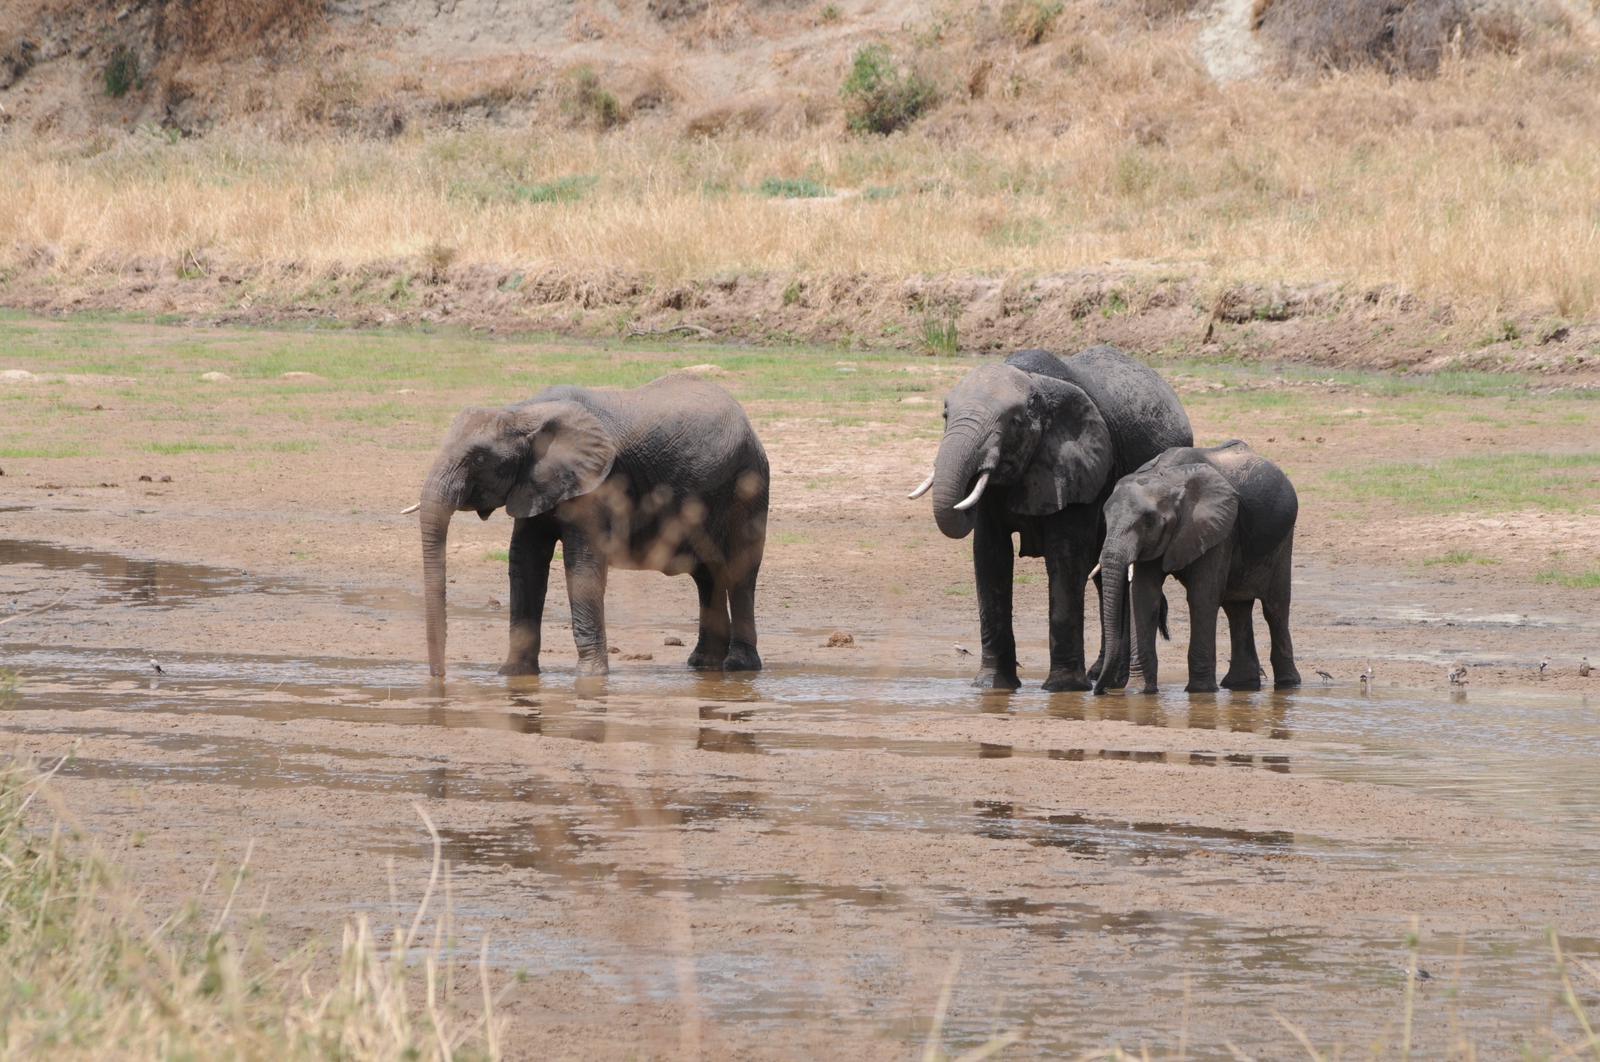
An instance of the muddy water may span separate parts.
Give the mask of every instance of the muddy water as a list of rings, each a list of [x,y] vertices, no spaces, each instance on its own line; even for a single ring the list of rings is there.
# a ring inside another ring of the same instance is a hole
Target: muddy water
[[[529,903],[589,904],[597,894],[681,903],[704,918],[825,917],[849,928],[844,942],[752,932],[696,937],[692,963],[698,1003],[714,1020],[776,1030],[819,1018],[913,1044],[925,1033],[926,1002],[841,1003],[828,971],[871,983],[907,962],[911,924],[963,957],[946,1042],[971,1047],[997,1029],[1020,1028],[1037,1051],[1151,1039],[1151,1013],[1292,1011],[1325,1042],[1363,1042],[1375,1014],[1393,1014],[1404,979],[1403,920],[1363,894],[1479,895],[1526,877],[1589,917],[1600,908],[1600,706],[1572,696],[1419,693],[1334,686],[1238,695],[986,695],[970,689],[959,671],[773,667],[753,677],[704,676],[658,662],[621,667],[605,682],[579,684],[558,668],[537,679],[501,680],[488,667],[466,668],[441,687],[426,684],[415,661],[197,653],[165,657],[158,676],[142,651],[12,641],[0,641],[0,664],[22,677],[5,725],[15,735],[81,745],[63,777],[151,788],[202,786],[262,794],[308,791],[420,799],[463,811],[440,831],[443,855],[463,873],[461,930],[495,927],[491,956],[502,968],[575,972],[622,999],[675,1000],[684,993],[681,953],[616,932],[611,922],[518,923]],[[1490,834],[1373,837],[1355,823],[1303,828],[1289,811],[1265,829],[1212,824],[1198,804],[1189,817],[1060,810],[996,796],[985,772],[1024,772],[1058,786],[1066,806],[1086,765],[1112,765],[1155,787],[1179,778],[1313,780],[1380,787],[1390,800],[1436,799],[1513,824]],[[0,569],[20,611],[46,603],[89,621],[137,622],[136,609],[193,609],[232,595],[332,595],[347,609],[381,613],[394,602],[379,595],[263,583],[241,572],[154,563],[34,542],[3,542]],[[1509,923],[1473,915],[1422,941],[1421,964],[1450,989],[1436,1001],[1485,1045],[1509,1045],[1550,1013],[1553,967],[1534,920]],[[970,883],[956,871],[839,880],[813,836],[921,846],[975,845],[1013,873]],[[1301,889],[1305,864],[1355,887],[1330,893],[1327,913],[1280,916],[1204,899],[1234,889]],[[422,862],[432,855],[425,837],[364,829],[359,822],[340,825],[362,852]],[[703,842],[721,832],[739,843],[673,866],[652,854],[663,837]],[[1283,1038],[1215,1017],[1206,1026],[1269,1053]],[[485,766],[464,754],[481,734],[503,735],[506,761]],[[601,778],[583,758],[591,747],[622,753],[630,771]],[[1600,960],[1600,939],[1569,932],[1568,953]],[[749,858],[750,836],[773,844],[770,859]],[[1005,721],[1029,728],[1020,739],[1002,740]]]

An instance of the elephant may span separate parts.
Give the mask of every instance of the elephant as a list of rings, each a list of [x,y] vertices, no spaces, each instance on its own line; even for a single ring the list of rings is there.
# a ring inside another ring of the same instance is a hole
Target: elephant
[[[454,512],[472,510],[485,520],[501,505],[514,520],[509,552],[510,644],[502,675],[538,674],[542,615],[555,545],[561,545],[580,677],[604,675],[609,669],[603,598],[609,566],[692,575],[699,595],[699,636],[687,664],[700,670],[760,670],[754,609],[756,584],[765,544],[770,474],[765,451],[739,403],[722,388],[690,375],[673,374],[631,390],[608,391],[558,385],[507,408],[467,408],[456,417],[421,490],[420,511],[429,673],[445,675],[446,537]]]
[[[1100,558],[1102,582],[1101,632],[1108,649],[1094,693],[1103,693],[1128,658],[1128,625],[1121,621],[1126,602],[1137,641],[1133,665],[1143,676],[1143,693],[1158,689],[1155,628],[1165,576],[1173,574],[1186,589],[1191,624],[1187,692],[1216,691],[1216,625],[1219,606],[1227,615],[1231,640],[1230,666],[1219,685],[1232,690],[1259,690],[1262,672],[1255,647],[1252,614],[1258,599],[1270,631],[1274,686],[1280,689],[1300,686],[1289,628],[1293,541],[1298,505],[1296,490],[1283,471],[1239,440],[1212,448],[1171,448],[1118,483],[1104,507],[1107,530]]]
[[[1010,691],[1020,687],[1012,621],[1013,533],[1019,533],[1018,555],[1045,558],[1049,583],[1050,670],[1043,686],[1047,691],[1088,690],[1093,671],[1084,668],[1084,588],[1104,536],[1101,506],[1119,478],[1166,449],[1193,444],[1192,430],[1178,395],[1157,373],[1113,347],[1101,345],[1068,357],[1043,350],[1026,350],[967,373],[945,401],[945,427],[931,474],[909,497],[931,492],[936,525],[950,539],[971,535],[982,650],[976,687]]]

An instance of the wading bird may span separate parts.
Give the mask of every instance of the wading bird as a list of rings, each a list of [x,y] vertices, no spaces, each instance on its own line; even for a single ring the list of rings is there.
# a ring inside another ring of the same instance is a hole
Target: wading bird
[[[148,662],[156,674],[165,674],[164,669],[158,661],[153,658]]]
[[[1538,674],[1540,679],[1543,679],[1550,663],[1550,657],[1544,657],[1540,662],[1538,666]]]
[[[954,648],[958,656],[966,657],[972,655],[971,651],[967,649],[959,644],[954,644]]]
[[[1591,674],[1592,668],[1585,656],[1581,661],[1578,670],[1578,674],[1582,677],[1587,677]]]
[[[1328,671],[1321,669],[1316,669],[1315,673],[1322,679],[1324,685],[1330,684],[1334,681],[1334,677]]]
[[[1370,662],[1366,669],[1361,673],[1360,680],[1363,689],[1370,689],[1373,683],[1375,674]]]
[[[1465,685],[1467,681],[1467,667],[1462,664],[1458,664],[1447,672],[1448,681],[1450,685]]]

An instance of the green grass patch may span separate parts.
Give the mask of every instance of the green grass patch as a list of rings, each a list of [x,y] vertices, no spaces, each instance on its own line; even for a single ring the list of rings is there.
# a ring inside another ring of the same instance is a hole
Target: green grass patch
[[[509,564],[509,550],[496,549],[484,552],[484,560],[504,564]]]
[[[1565,588],[1591,590],[1600,589],[1600,568],[1577,572],[1554,569],[1542,571],[1536,574],[1536,581],[1543,584],[1560,586]]]
[[[1448,566],[1489,566],[1501,563],[1497,559],[1465,550],[1458,549],[1449,551],[1441,556],[1425,559],[1423,563],[1425,567]]]
[[[170,456],[195,453],[214,453],[234,451],[237,445],[230,443],[191,441],[179,442],[146,442],[141,448],[147,452]]]
[[[1391,462],[1329,473],[1328,481],[1356,499],[1385,499],[1412,511],[1430,513],[1531,510],[1572,512],[1600,504],[1600,454],[1521,453],[1458,457],[1429,462]]]
[[[0,458],[25,459],[62,459],[86,456],[89,451],[83,447],[73,444],[43,444],[35,446],[23,445],[0,446]]]
[[[830,190],[819,182],[806,178],[769,178],[762,181],[758,189],[761,195],[771,198],[798,199],[827,197],[832,194]]]

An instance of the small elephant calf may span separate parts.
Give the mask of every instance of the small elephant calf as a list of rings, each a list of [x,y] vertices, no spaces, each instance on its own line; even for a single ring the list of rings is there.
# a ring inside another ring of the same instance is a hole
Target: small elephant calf
[[[1186,589],[1191,621],[1187,691],[1208,692],[1217,690],[1215,637],[1218,607],[1227,613],[1231,639],[1231,660],[1220,686],[1236,690],[1259,690],[1262,673],[1255,648],[1252,615],[1255,601],[1260,600],[1270,633],[1274,684],[1279,689],[1300,686],[1289,628],[1292,550],[1299,501],[1289,478],[1276,466],[1237,440],[1213,448],[1170,448],[1117,483],[1104,507],[1107,532],[1101,555],[1102,631],[1107,654],[1094,691],[1100,694],[1127,659],[1128,639],[1121,612],[1129,601],[1136,648],[1135,667],[1142,673],[1144,693],[1157,690],[1155,635],[1165,576],[1173,574]]]

